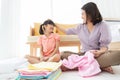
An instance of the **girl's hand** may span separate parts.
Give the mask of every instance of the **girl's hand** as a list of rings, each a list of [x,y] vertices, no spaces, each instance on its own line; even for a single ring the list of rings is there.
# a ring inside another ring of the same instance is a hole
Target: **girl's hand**
[[[43,57],[42,56],[41,61],[46,61],[50,58],[48,57]]]
[[[92,50],[94,51],[90,51],[94,54],[94,57],[98,57],[103,53],[99,50]]]

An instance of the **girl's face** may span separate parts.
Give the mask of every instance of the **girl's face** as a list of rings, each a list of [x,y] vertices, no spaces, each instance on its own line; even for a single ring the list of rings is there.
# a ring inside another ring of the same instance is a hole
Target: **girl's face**
[[[83,20],[83,23],[86,23],[87,21],[86,13],[85,10],[82,10],[82,14],[81,15],[83,16],[81,16]]]
[[[45,32],[50,33],[52,33],[54,29],[54,26],[49,24],[47,25],[45,25]]]

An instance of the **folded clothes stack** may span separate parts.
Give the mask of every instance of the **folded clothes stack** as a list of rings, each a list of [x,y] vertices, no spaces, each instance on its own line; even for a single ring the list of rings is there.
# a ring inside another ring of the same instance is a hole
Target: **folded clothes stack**
[[[30,64],[29,63],[28,68],[19,69],[18,72],[19,73],[17,78],[15,79],[18,80],[55,80],[60,76],[61,72],[61,71],[60,67],[62,63],[60,62],[56,63],[58,62],[41,62],[37,64]]]

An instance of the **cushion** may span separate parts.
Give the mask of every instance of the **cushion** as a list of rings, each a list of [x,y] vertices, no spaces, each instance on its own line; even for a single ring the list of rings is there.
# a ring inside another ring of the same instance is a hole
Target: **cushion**
[[[34,23],[34,36],[41,35],[39,33],[39,29],[41,24],[39,23]]]

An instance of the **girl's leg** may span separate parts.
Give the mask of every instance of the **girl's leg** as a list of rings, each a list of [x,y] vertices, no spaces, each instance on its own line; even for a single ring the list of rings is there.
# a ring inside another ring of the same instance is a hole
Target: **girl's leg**
[[[60,54],[56,54],[54,55],[48,59],[48,62],[59,62],[60,60]]]
[[[40,62],[40,58],[38,57],[37,57],[26,55],[25,58],[29,60],[27,61],[32,64],[39,63]]]

